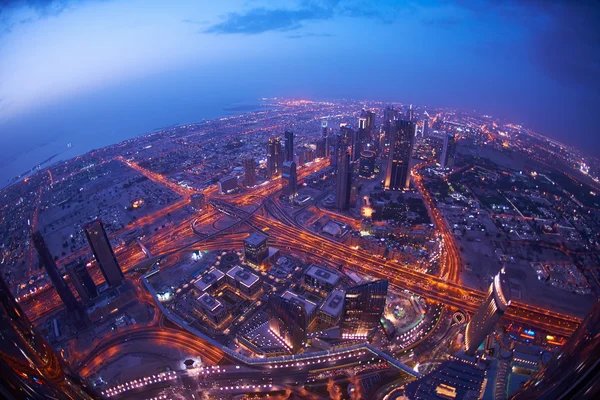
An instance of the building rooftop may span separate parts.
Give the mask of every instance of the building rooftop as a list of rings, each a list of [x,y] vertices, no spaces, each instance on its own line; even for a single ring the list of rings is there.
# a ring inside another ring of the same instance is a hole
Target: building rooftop
[[[207,293],[203,293],[202,295],[198,297],[198,301],[201,305],[203,309],[210,313],[214,314],[219,312],[219,308],[223,306],[221,302],[212,296]]]
[[[194,284],[197,289],[203,292],[212,286],[216,282],[224,277],[224,273],[219,270],[213,267],[211,270],[201,276]]]
[[[339,289],[335,289],[337,290],[332,291],[320,308],[321,312],[323,312],[335,318],[337,318],[341,313],[343,309],[344,301],[344,291]]]
[[[268,236],[258,233],[252,233],[248,238],[244,239],[244,244],[250,246],[257,247],[261,245],[268,240]]]
[[[288,290],[283,293],[282,297],[295,303],[303,306],[305,310],[307,315],[312,315],[316,308],[317,304],[299,295]]]
[[[324,267],[320,266],[316,264],[311,264],[304,273],[318,280],[334,285],[339,281],[340,277],[337,273]]]
[[[251,272],[247,271],[240,266],[235,266],[229,270],[226,275],[239,282],[246,287],[250,287],[259,281],[259,277]]]

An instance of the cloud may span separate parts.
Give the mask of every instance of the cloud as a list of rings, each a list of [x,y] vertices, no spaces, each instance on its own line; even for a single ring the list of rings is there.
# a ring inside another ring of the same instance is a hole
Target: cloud
[[[271,31],[289,31],[298,29],[302,27],[304,22],[314,20],[326,20],[333,17],[333,8],[329,6],[311,5],[306,5],[296,10],[286,9],[268,9],[261,7],[251,9],[244,13],[239,13],[235,12],[226,14],[222,22],[213,25],[204,30],[205,33],[224,34],[258,34]]]
[[[305,34],[299,33],[301,34],[288,35],[287,38],[292,39],[298,39],[310,37],[333,37],[334,35],[326,33],[303,33]]]

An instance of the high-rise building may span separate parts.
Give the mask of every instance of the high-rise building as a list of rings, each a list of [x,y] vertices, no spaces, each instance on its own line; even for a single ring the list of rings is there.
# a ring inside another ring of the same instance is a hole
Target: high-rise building
[[[238,180],[237,176],[228,176],[221,178],[218,182],[218,190],[219,194],[226,194],[231,192],[237,189],[238,185]]]
[[[321,125],[322,127],[322,136],[323,138],[327,138],[328,134],[328,124],[326,120],[323,120]]]
[[[283,341],[286,345],[294,354],[297,353],[305,347],[307,341],[308,323],[308,317],[305,308],[300,304],[277,295],[273,294],[269,296],[267,306],[269,317],[269,327],[270,331]]]
[[[42,334],[38,332],[15,300],[4,280],[0,276],[0,343],[0,397],[11,400],[22,399],[93,399],[98,398],[85,384],[83,380],[66,367],[61,359],[44,338]]]
[[[278,138],[270,138],[267,144],[267,178],[271,179],[280,175],[281,173],[282,160],[283,156],[280,139]]]
[[[204,208],[206,203],[205,200],[205,195],[202,193],[195,193],[190,196],[190,200],[191,206],[195,211],[199,211],[203,209]]]
[[[423,121],[423,137],[425,138],[429,136],[429,119],[427,118],[426,117]]]
[[[600,298],[595,304],[568,341],[538,374],[532,378],[520,389],[514,395],[510,400],[561,399],[600,399]]]
[[[406,120],[414,122],[414,112],[412,108],[412,103],[407,110],[406,115]]]
[[[244,252],[246,261],[250,263],[255,265],[259,265],[265,261],[268,257],[269,252],[268,241],[268,236],[258,233],[254,233],[244,240]]]
[[[410,184],[410,163],[412,155],[413,142],[415,133],[415,126],[413,122],[404,120],[396,120],[394,126],[390,140],[390,147],[389,156],[384,185],[386,190],[399,190],[408,189]]]
[[[322,138],[324,139],[321,139],[317,140],[316,145],[316,158],[322,158],[326,157],[327,152],[326,151],[326,139]]]
[[[101,220],[97,219],[85,225],[84,230],[97,263],[107,283],[111,287],[116,287],[121,285],[124,281],[124,276],[113,250],[103,224]]]
[[[350,162],[350,155],[344,148],[339,151],[336,167],[336,207],[339,211],[343,211],[349,209],[350,199],[350,193],[352,181],[352,172]]]
[[[366,113],[366,118],[367,140],[369,141],[373,141],[375,137],[373,137],[376,133],[375,116],[375,112],[371,110],[367,110]]]
[[[395,125],[395,122],[398,118],[398,111],[392,106],[387,106],[384,112],[384,123],[383,123],[385,134],[387,138],[388,143],[391,139],[389,139],[392,135],[393,130]]]
[[[74,312],[79,310],[80,306],[75,297],[64,280],[47,246],[43,237],[39,231],[33,232],[33,243],[37,251],[39,258],[60,298],[69,312]]]
[[[376,156],[375,151],[365,150],[361,152],[359,168],[359,176],[366,178],[372,178],[374,175]]]
[[[282,174],[282,186],[283,194],[291,198],[296,196],[297,192],[297,180],[296,163],[292,161],[287,161],[283,163]]]
[[[378,280],[348,288],[345,293],[344,310],[340,324],[340,329],[342,338],[349,339],[370,339],[375,332],[385,307],[388,287],[388,280]]]
[[[252,158],[248,158],[244,160],[244,185],[248,187],[252,187],[256,185],[256,179],[255,160]]]
[[[367,111],[363,109],[359,118],[358,124],[357,139],[359,143],[359,147],[358,150],[359,154],[364,149],[366,145],[370,140]]]
[[[289,162],[294,161],[294,133],[290,131],[286,131],[284,135],[285,144],[285,148],[284,161],[285,161]]]
[[[95,298],[98,294],[96,286],[91,276],[88,271],[85,263],[77,260],[66,265],[66,270],[83,303],[86,303]]]
[[[448,168],[448,169],[452,170],[454,166],[454,163],[456,148],[455,136],[451,133],[449,133],[444,136],[444,140],[443,145],[440,162],[441,168],[444,169]]]
[[[495,326],[507,309],[511,301],[511,291],[509,281],[504,269],[504,267],[494,278],[489,288],[486,300],[480,306],[467,324],[465,336],[465,355],[473,356],[479,347],[485,340],[489,333],[491,333]]]

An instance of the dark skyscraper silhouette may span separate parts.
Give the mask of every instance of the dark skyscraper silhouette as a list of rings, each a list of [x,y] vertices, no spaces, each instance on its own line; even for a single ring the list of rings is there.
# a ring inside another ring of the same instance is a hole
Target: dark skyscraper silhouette
[[[481,304],[467,325],[465,336],[465,353],[470,356],[474,355],[478,348],[492,331],[502,316],[506,311],[511,301],[511,292],[509,280],[503,268],[494,278],[488,290],[486,301]]]
[[[47,246],[43,237],[39,231],[33,232],[33,243],[37,251],[39,258],[47,273],[53,285],[66,308],[70,313],[78,310],[80,306],[75,297],[64,280]]]
[[[396,120],[390,138],[390,146],[389,155],[384,186],[386,190],[401,190],[409,188],[410,180],[410,163],[412,155],[412,150],[415,132],[415,126],[413,122],[404,120]]]
[[[284,135],[285,141],[285,152],[284,161],[290,162],[294,161],[294,133],[290,131],[286,131]]]
[[[282,340],[293,353],[297,353],[306,346],[308,327],[308,318],[305,310],[303,306],[273,293],[268,299],[267,308],[269,316],[269,327],[272,332]]]
[[[350,156],[344,145],[338,152],[338,156],[336,166],[336,208],[340,211],[347,210],[349,206],[350,202],[351,179],[352,177],[351,173]]]
[[[376,152],[368,150],[364,150],[361,154],[360,162],[359,167],[359,173],[360,177],[368,178],[372,178],[374,175],[375,164],[376,158]]]
[[[124,276],[110,243],[108,236],[100,219],[98,219],[85,225],[84,230],[93,253],[100,269],[106,281],[110,287],[116,287],[122,284],[124,280]]]
[[[440,164],[443,169],[447,168],[451,170],[454,168],[454,163],[456,148],[455,136],[449,132],[444,138],[443,146],[441,155]]]
[[[34,327],[15,300],[4,280],[0,276],[0,397],[7,400],[28,399],[36,400],[47,399],[64,399],[83,400],[96,398],[80,378],[71,372],[44,338]]]
[[[542,399],[555,400],[564,399],[591,400],[600,398],[600,300],[597,300],[589,313],[566,343],[543,369],[531,379],[517,392],[513,396],[510,400],[533,400]]]
[[[282,172],[282,188],[283,194],[289,197],[294,197],[297,193],[297,180],[296,163],[292,161],[290,162],[284,162]]]
[[[248,158],[244,160],[244,185],[248,187],[252,187],[256,185],[256,179],[255,160],[252,158]]]
[[[385,307],[388,287],[388,281],[384,280],[379,280],[347,288],[345,296],[344,310],[340,325],[341,334],[343,338],[352,339],[369,339],[375,332]]]
[[[271,179],[280,175],[281,175],[282,161],[283,156],[281,147],[281,143],[279,138],[270,138],[267,144],[267,179]]]
[[[82,301],[86,303],[97,296],[98,292],[95,284],[87,269],[86,264],[80,261],[76,261],[66,265],[66,270],[70,278]]]

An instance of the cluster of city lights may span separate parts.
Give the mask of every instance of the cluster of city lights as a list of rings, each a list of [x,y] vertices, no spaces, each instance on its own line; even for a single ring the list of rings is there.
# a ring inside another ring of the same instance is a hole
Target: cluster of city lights
[[[145,387],[145,386],[170,380],[176,379],[177,375],[175,371],[169,371],[146,377],[133,380],[128,382],[108,389],[102,393],[103,396],[110,397],[121,394],[130,390]]]

